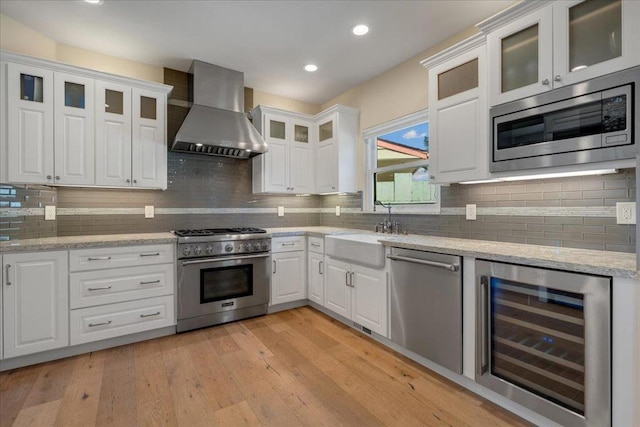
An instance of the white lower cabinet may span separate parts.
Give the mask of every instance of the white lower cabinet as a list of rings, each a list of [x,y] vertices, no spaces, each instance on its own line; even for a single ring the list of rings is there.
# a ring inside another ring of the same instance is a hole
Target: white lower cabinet
[[[326,267],[326,274],[324,306],[328,309],[344,317],[352,320],[362,326],[385,337],[388,333],[387,284],[387,274],[385,270],[378,270],[337,260],[330,257],[325,257]]]
[[[320,305],[324,305],[324,247],[322,238],[314,237],[310,237],[308,247],[308,299]]]
[[[70,344],[74,345],[116,337],[175,325],[174,293],[175,279],[174,244],[160,244],[71,250],[69,256],[70,272],[69,276],[70,302]]]
[[[272,269],[271,286],[270,305],[274,305],[307,299],[306,268],[307,257],[305,245],[305,236],[291,236],[293,237],[272,238]]]
[[[3,258],[3,267],[4,279],[2,297],[4,359],[65,347],[69,344],[68,321],[69,312],[68,299],[68,251],[45,252],[5,254]]]

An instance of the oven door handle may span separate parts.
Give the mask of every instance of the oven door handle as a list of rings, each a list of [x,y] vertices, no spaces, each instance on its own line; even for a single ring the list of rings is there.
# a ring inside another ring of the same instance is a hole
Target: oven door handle
[[[266,258],[271,255],[267,253],[268,254],[249,255],[238,257],[231,257],[211,258],[194,260],[186,261],[182,261],[181,265],[184,266],[196,264],[209,263],[214,262],[227,261],[242,260],[247,259]]]

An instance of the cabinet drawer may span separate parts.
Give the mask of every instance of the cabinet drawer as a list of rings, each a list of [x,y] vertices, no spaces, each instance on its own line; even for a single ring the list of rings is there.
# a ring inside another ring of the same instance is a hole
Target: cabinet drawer
[[[324,238],[316,237],[309,237],[308,240],[308,250],[311,252],[319,253],[320,254],[324,254]]]
[[[70,271],[82,271],[102,269],[168,263],[174,263],[174,244],[127,246],[90,249],[74,250],[70,250]]]
[[[154,329],[175,325],[174,312],[174,300],[173,295],[153,298],[74,310],[70,311],[70,344],[74,345],[101,340]]]
[[[174,293],[174,264],[161,264],[157,265],[138,267],[132,267],[102,271],[93,271],[70,273],[70,305],[71,309],[128,301],[137,299],[155,297]]]
[[[304,250],[306,247],[306,240],[305,236],[289,236],[287,237],[283,237],[273,238],[271,246],[272,250],[272,253],[287,252]]]

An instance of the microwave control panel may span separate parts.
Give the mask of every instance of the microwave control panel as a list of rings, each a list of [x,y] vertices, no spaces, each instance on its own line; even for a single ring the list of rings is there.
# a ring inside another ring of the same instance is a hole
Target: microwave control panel
[[[607,133],[625,130],[627,126],[626,120],[627,114],[627,95],[620,95],[608,98],[602,100],[602,133]]]

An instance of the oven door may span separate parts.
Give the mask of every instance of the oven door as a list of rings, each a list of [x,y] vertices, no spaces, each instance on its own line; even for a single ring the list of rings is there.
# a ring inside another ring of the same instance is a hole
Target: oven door
[[[610,278],[477,260],[476,267],[478,304],[476,381],[522,405],[565,426],[611,426],[611,397]]]
[[[269,260],[270,254],[266,253],[233,257],[185,260],[179,260],[178,271],[178,320],[185,319],[260,305],[268,304],[270,280],[269,269]]]

